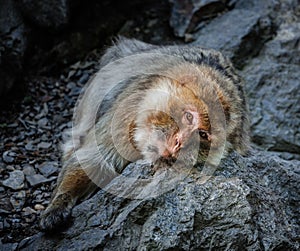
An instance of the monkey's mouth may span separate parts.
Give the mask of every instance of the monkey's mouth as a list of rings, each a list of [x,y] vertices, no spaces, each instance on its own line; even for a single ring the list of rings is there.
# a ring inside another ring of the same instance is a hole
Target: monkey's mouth
[[[147,148],[147,155],[149,159],[153,163],[163,163],[169,165],[173,165],[177,160],[178,162],[181,150],[184,150],[185,147],[180,148],[182,149],[177,149],[177,151],[176,152],[172,152],[170,151],[166,148],[153,145],[148,145]]]

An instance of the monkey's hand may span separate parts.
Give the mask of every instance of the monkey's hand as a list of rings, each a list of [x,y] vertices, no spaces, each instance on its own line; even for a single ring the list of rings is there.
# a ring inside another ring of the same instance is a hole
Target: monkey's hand
[[[41,216],[40,225],[40,229],[45,232],[52,232],[56,230],[61,230],[66,227],[65,223],[69,220],[73,203],[69,203],[73,200],[71,200],[71,196],[68,194],[60,194],[55,198]]]

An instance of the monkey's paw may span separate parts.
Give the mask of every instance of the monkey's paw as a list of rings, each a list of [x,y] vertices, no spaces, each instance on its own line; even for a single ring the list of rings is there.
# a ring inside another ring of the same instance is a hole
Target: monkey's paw
[[[71,208],[63,204],[65,203],[61,203],[57,204],[57,203],[49,206],[41,216],[40,223],[40,229],[45,232],[61,231],[69,224],[65,224],[69,221],[71,213]]]

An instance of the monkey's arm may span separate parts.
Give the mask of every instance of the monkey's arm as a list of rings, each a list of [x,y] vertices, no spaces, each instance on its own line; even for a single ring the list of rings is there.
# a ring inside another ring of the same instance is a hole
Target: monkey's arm
[[[74,154],[65,164],[59,176],[58,181],[57,187],[53,193],[51,202],[47,208],[43,213],[41,217],[40,226],[41,230],[49,232],[64,227],[64,224],[69,217],[71,212],[72,207],[75,205],[77,200],[85,194],[92,193],[96,189],[96,185],[92,183],[85,171],[81,167],[77,160]]]

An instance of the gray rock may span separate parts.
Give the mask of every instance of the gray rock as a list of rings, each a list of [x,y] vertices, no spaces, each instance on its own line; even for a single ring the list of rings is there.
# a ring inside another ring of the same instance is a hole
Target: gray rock
[[[48,179],[43,176],[44,175],[38,174],[33,174],[35,175],[26,176],[26,179],[32,187],[40,185],[44,183],[50,182],[56,178],[54,177]]]
[[[24,25],[22,17],[17,8],[14,0],[0,0],[0,64],[0,96],[6,93],[12,88],[16,81],[18,76],[22,73],[24,56],[27,48],[27,38],[28,28]]]
[[[273,154],[262,152],[253,152],[252,156],[243,158],[234,153],[221,164],[212,177],[204,179],[200,172],[187,173],[183,168],[181,172],[176,172],[171,169],[160,170],[152,176],[150,167],[142,163],[132,164],[125,169],[123,175],[116,178],[102,190],[93,197],[74,208],[73,212],[74,224],[62,235],[52,236],[37,234],[17,248],[21,250],[78,250],[93,250],[101,247],[102,250],[224,250],[229,247],[233,250],[278,250],[282,248],[286,250],[296,250],[300,248],[299,238],[300,228],[300,215],[297,204],[300,200],[299,161],[285,161]]]
[[[260,55],[249,63],[241,73],[246,81],[246,90],[248,94],[252,121],[252,128],[253,141],[258,145],[267,150],[292,153],[296,155],[300,158],[300,110],[299,106],[300,88],[300,60],[300,49],[299,45],[300,35],[300,22],[290,24],[282,24],[279,29],[276,37],[266,44]]]
[[[25,191],[23,190],[18,192],[17,192],[13,194],[10,198],[10,202],[13,207],[16,211],[21,211],[25,203],[26,195]]]
[[[87,82],[90,77],[89,74],[85,73],[86,74],[83,74],[79,80],[79,83],[84,84]]]
[[[19,170],[16,170],[9,173],[9,178],[3,181],[2,184],[3,186],[8,187],[14,190],[18,190],[24,187],[24,174],[23,172]]]
[[[235,9],[246,9],[250,10],[250,9],[258,13],[262,13],[266,11],[266,9],[274,7],[277,4],[271,1],[273,0],[263,0],[265,1],[257,0],[250,0],[252,1],[246,0],[235,0],[233,4]],[[283,0],[282,2],[284,2]]]
[[[268,18],[267,13],[261,14],[253,10],[239,9],[234,9],[213,20],[206,26],[198,32],[193,35],[197,40],[191,44],[223,51],[225,55],[231,58],[236,67],[241,68],[244,66],[248,59],[257,55],[266,40],[270,38],[273,32],[273,28],[271,20]]]
[[[36,148],[33,144],[31,140],[30,142],[29,142],[25,145],[25,149],[28,151],[32,151],[36,150]]]
[[[200,21],[216,16],[220,12],[225,10],[229,1],[225,0],[183,0],[169,0],[173,5],[170,20],[170,24],[173,29],[176,36],[183,37],[186,33],[191,32]]]
[[[43,142],[45,141],[41,142],[36,146],[40,149],[49,149],[51,147],[52,143],[50,142]]]
[[[5,215],[5,214],[9,215],[11,213],[12,207],[10,201],[11,200],[7,197],[2,197],[4,198],[0,198],[0,211],[1,215]]]
[[[48,124],[48,119],[46,118],[41,118],[40,120],[39,118],[38,125],[38,126],[43,128],[44,127]]]
[[[12,251],[17,250],[18,244],[19,243],[2,243],[1,239],[0,241],[0,244],[1,250],[6,251]]]
[[[36,213],[36,211],[30,207],[25,207],[24,209],[23,207],[22,213],[23,211],[23,215],[26,216],[31,215]]]
[[[8,165],[5,167],[7,171],[15,171],[16,170],[14,166],[10,165]]]
[[[45,176],[48,177],[53,174],[58,172],[58,164],[55,162],[46,162],[42,163],[42,164],[38,166],[39,171]]]
[[[2,158],[5,163],[9,164],[13,163],[16,155],[14,152],[6,151],[5,151],[2,156]]]
[[[23,166],[23,173],[27,176],[29,176],[37,173],[35,171],[34,169],[31,165],[26,164],[26,165]]]

